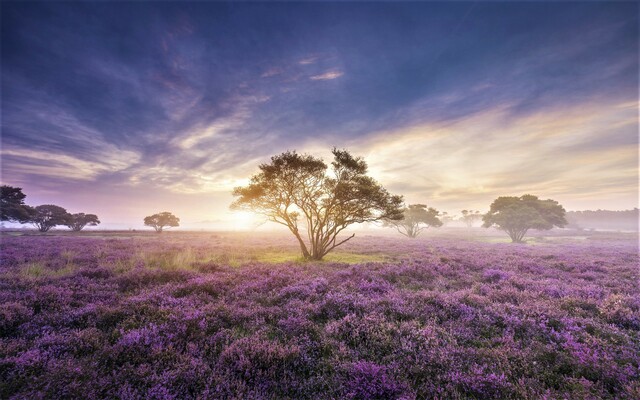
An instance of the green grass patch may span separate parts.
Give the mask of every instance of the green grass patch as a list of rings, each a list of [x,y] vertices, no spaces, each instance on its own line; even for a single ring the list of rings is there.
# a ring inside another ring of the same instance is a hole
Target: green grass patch
[[[322,262],[336,262],[352,264],[371,262],[383,262],[388,260],[388,257],[378,254],[363,254],[343,252],[333,252],[328,254],[323,258]],[[272,252],[257,253],[255,260],[261,262],[276,264],[290,262],[302,263],[306,261],[301,255],[301,253],[296,251],[288,251]]]
[[[71,274],[75,271],[75,266],[72,264],[68,264],[64,268],[56,269],[47,268],[43,262],[30,262],[23,266],[19,271],[19,275],[28,278],[56,277],[60,277]]]
[[[178,251],[162,252],[140,252],[126,262],[118,262],[115,269],[119,272],[123,272],[132,268],[136,261],[140,261],[148,268],[168,270],[187,269],[194,269],[198,263],[213,263],[237,267],[251,263],[266,263],[270,264],[293,263],[303,263],[307,261],[301,257],[301,252],[290,249],[253,249],[245,251],[239,251],[226,249],[221,251],[199,251],[189,248]],[[380,254],[362,254],[346,252],[332,252],[325,256],[321,262],[335,262],[351,264],[389,261],[390,257]]]
[[[474,240],[489,243],[512,243],[512,240],[507,236],[505,237],[477,237],[472,240]]]
[[[196,262],[199,261],[194,251],[190,248],[187,248],[180,251],[174,251],[163,253],[141,253],[137,255],[144,263],[148,268],[157,268],[165,270],[188,269]]]

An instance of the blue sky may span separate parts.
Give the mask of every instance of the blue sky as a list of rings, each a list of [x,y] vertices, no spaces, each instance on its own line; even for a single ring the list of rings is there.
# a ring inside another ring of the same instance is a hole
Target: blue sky
[[[454,213],[465,207],[485,210],[496,196],[530,193],[560,201],[568,209],[624,209],[638,206],[638,3],[549,2],[357,3],[174,3],[168,2],[66,3],[2,2],[2,183],[23,187],[29,204],[55,203],[75,212],[96,212],[106,227],[138,227],[145,215],[162,210],[174,211],[191,227],[215,227],[234,217],[228,211],[231,187],[244,183],[268,157],[290,149],[326,156],[332,146],[345,147],[366,158],[375,178],[411,203],[422,202]]]

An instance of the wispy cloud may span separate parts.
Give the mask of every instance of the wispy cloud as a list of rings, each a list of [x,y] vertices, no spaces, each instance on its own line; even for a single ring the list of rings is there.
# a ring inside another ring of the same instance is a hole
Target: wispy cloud
[[[497,196],[530,193],[556,198],[573,209],[590,200],[610,197],[613,181],[621,207],[627,207],[637,202],[638,163],[637,102],[591,103],[569,106],[564,109],[547,110],[527,116],[512,115],[509,107],[498,107],[454,122],[425,124],[377,134],[367,139],[356,140],[349,145],[367,157],[374,175],[394,189],[398,190],[412,202],[427,201],[450,207],[467,207],[484,208]]]
[[[339,78],[343,76],[345,74],[341,71],[337,70],[331,70],[333,71],[328,71],[318,75],[314,75],[309,78],[312,80],[331,80]]]
[[[302,59],[298,61],[298,64],[303,65],[308,65],[316,63],[317,60],[318,62],[318,57],[316,56],[311,56]]]
[[[109,146],[105,150],[105,156],[92,160],[83,159],[76,156],[37,150],[3,148],[0,152],[4,166],[15,174],[22,175],[23,180],[27,175],[33,178],[55,178],[66,181],[71,180],[92,180],[104,173],[112,173],[124,170],[139,161],[139,155],[130,151],[121,151]]]
[[[143,4],[88,4],[85,8],[59,2],[31,3],[11,2],[3,7],[2,108],[2,182],[24,184],[30,200],[46,191],[45,201],[99,204],[115,214],[135,217],[149,207],[174,210],[199,221],[225,212],[231,199],[230,188],[242,183],[273,155],[291,148],[325,156],[333,144],[367,157],[373,176],[407,199],[446,207],[484,208],[496,195],[527,192],[557,198],[569,207],[628,207],[637,204],[637,154],[638,18],[635,3],[524,5],[526,11],[499,4],[478,4],[473,10],[474,21],[452,34],[448,21],[461,19],[461,7],[418,2],[399,6],[377,7],[338,2],[296,7],[240,4],[232,10],[217,2],[197,2],[187,9],[169,2],[158,8]]]
[[[278,75],[282,74],[283,71],[282,68],[276,67],[272,67],[274,68],[270,68],[261,74],[261,77],[264,78],[272,77]]]

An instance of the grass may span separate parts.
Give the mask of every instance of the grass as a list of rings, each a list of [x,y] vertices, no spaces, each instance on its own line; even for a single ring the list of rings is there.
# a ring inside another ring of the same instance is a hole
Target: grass
[[[388,258],[379,254],[368,254],[344,252],[334,252],[326,255],[321,262],[337,262],[350,264],[354,264],[370,262],[382,262],[388,260]],[[257,261],[276,264],[276,263],[295,262],[301,263],[305,261],[300,254],[300,252],[288,251],[282,251],[280,252],[268,252],[262,253],[257,257]]]
[[[187,248],[180,251],[158,252],[149,253],[141,252],[135,255],[133,260],[122,264],[119,269],[130,269],[135,263],[136,259],[141,261],[146,267],[166,270],[191,269],[198,263],[214,263],[236,267],[255,262],[272,264],[293,263],[305,263],[299,251],[284,249],[280,250],[274,249],[267,251],[247,251],[241,252],[236,250],[199,252],[191,248]],[[353,264],[388,261],[389,257],[379,254],[368,254],[345,252],[328,253],[321,262],[329,262]]]
[[[49,268],[42,262],[30,262],[23,267],[19,270],[19,274],[25,277],[32,278],[59,277],[63,276],[68,275],[74,272],[76,268],[73,264],[68,264],[64,267],[59,269],[55,269]]]

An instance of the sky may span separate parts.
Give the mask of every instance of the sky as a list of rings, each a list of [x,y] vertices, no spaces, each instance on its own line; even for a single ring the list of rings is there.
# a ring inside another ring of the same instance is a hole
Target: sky
[[[27,205],[57,204],[72,212],[96,213],[105,228],[141,229],[144,217],[163,210],[175,213],[186,229],[244,229],[260,221],[229,211],[233,187],[245,184],[270,157],[290,149],[329,158],[331,147],[345,148],[367,160],[370,174],[392,193],[403,195],[407,203],[423,203],[454,214],[465,208],[486,211],[495,197],[528,194],[559,201],[568,210],[603,209],[619,210],[638,207],[638,138],[639,4],[634,2],[493,2],[359,3],[63,2],[1,2],[1,183],[24,188]]]

